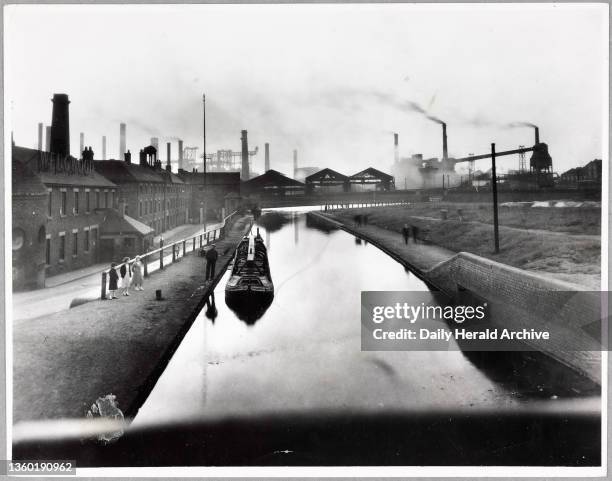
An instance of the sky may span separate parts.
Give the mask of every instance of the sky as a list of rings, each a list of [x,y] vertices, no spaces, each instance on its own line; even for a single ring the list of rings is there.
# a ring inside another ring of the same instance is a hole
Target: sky
[[[175,158],[178,138],[202,151],[202,94],[206,95],[207,153],[221,149],[241,150],[240,130],[248,130],[249,148],[259,147],[253,170],[263,172],[264,142],[270,142],[271,167],[289,175],[292,171],[292,151],[297,148],[299,166],[328,167],[350,175],[371,165],[389,173],[393,158],[393,132],[398,132],[401,157],[421,152],[426,158],[442,156],[441,127],[426,116],[444,120],[448,126],[449,155],[456,157],[489,152],[492,141],[499,152],[533,144],[533,129],[511,124],[525,122],[539,125],[541,142],[547,142],[557,173],[599,157],[607,161],[608,49],[607,4],[564,4],[377,4],[363,5],[313,4],[307,5],[17,5],[5,6],[5,66],[7,131],[12,131],[17,145],[36,148],[38,121],[50,125],[53,93],[67,93],[70,99],[71,154],[78,155],[80,131],[99,159],[103,134],[107,137],[107,158],[118,158],[120,121],[127,123],[127,146],[134,155],[155,136],[160,137],[160,158],[166,163],[166,142],[171,142]],[[518,157],[500,159],[500,171],[518,168]]]

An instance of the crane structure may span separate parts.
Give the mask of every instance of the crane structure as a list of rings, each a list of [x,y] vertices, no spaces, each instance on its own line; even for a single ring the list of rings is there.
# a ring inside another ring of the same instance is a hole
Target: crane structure
[[[207,172],[240,172],[242,165],[242,151],[235,152],[230,149],[228,150],[217,150],[217,152],[206,154],[207,168]],[[258,147],[251,151],[248,151],[249,163],[249,171],[250,169],[253,155],[254,157],[258,152]],[[201,154],[199,158],[203,158]]]

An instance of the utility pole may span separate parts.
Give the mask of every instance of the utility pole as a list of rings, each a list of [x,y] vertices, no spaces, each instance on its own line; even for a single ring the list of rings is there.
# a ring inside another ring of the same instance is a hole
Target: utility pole
[[[206,220],[207,213],[206,209],[207,205],[206,201],[207,195],[207,185],[206,152],[206,120],[205,97],[204,93],[202,97],[203,105],[203,163],[203,186],[204,190],[203,199],[203,205],[202,222],[204,226],[204,230],[206,230]]]
[[[492,163],[491,178],[493,197],[493,212],[494,230],[494,234],[495,254],[499,253],[499,237],[498,214],[498,204],[497,189],[496,168],[496,164],[495,143],[491,143],[491,155]]]

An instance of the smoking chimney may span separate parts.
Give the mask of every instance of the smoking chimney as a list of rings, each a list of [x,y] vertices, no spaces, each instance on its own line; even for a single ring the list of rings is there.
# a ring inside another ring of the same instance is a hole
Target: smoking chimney
[[[79,158],[82,158],[82,155],[85,148],[84,143],[84,133],[81,132],[80,135],[80,143]]]
[[[41,151],[43,150],[43,125],[42,123],[38,123],[38,150]]]
[[[394,162],[397,164],[399,161],[399,150],[398,133],[394,133]]]
[[[178,143],[178,166],[179,170],[184,169],[183,162],[183,140],[179,140]]]
[[[124,158],[124,157],[126,150],[126,124],[124,123],[120,123],[120,138],[119,155],[119,159]]]
[[[447,160],[448,158],[447,136],[446,125],[446,123],[442,123],[443,135],[443,160]]]
[[[298,162],[297,157],[298,159],[298,154],[297,150],[293,150],[293,178],[296,179],[297,177]]]
[[[70,102],[67,94],[54,94],[52,99],[53,105],[52,113],[51,136],[51,152],[64,156],[70,155],[69,121],[69,104]]]
[[[539,136],[539,129],[536,125],[536,127],[534,127],[535,133],[535,143],[536,145],[540,143]]]
[[[46,126],[45,129],[46,140],[45,145],[45,150],[46,152],[50,152],[51,150],[51,128],[50,126]]]
[[[248,149],[247,130],[241,130],[242,137],[241,135],[242,151],[242,163],[241,176],[242,180],[249,180],[249,161],[248,163],[249,158]]]
[[[266,173],[269,169],[270,171],[270,166],[269,147],[269,143],[265,143],[265,168],[264,170]]]
[[[102,160],[106,160],[106,136],[103,136],[102,139]]]

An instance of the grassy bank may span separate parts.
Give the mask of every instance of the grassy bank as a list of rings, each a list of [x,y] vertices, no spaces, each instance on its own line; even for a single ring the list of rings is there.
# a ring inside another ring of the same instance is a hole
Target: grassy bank
[[[484,209],[478,204],[456,204],[433,207],[429,205],[343,210],[334,214],[350,222],[356,214],[367,214],[369,223],[400,233],[404,224],[417,225],[422,239],[456,252],[466,251],[523,269],[543,272],[560,279],[585,285],[596,289],[599,285],[601,240],[599,236],[600,224],[599,209],[565,208],[525,208],[509,207],[500,209],[500,254],[494,254],[492,215],[490,208]],[[441,220],[440,208],[448,209],[448,220]],[[462,209],[463,220],[458,220],[457,207]]]

